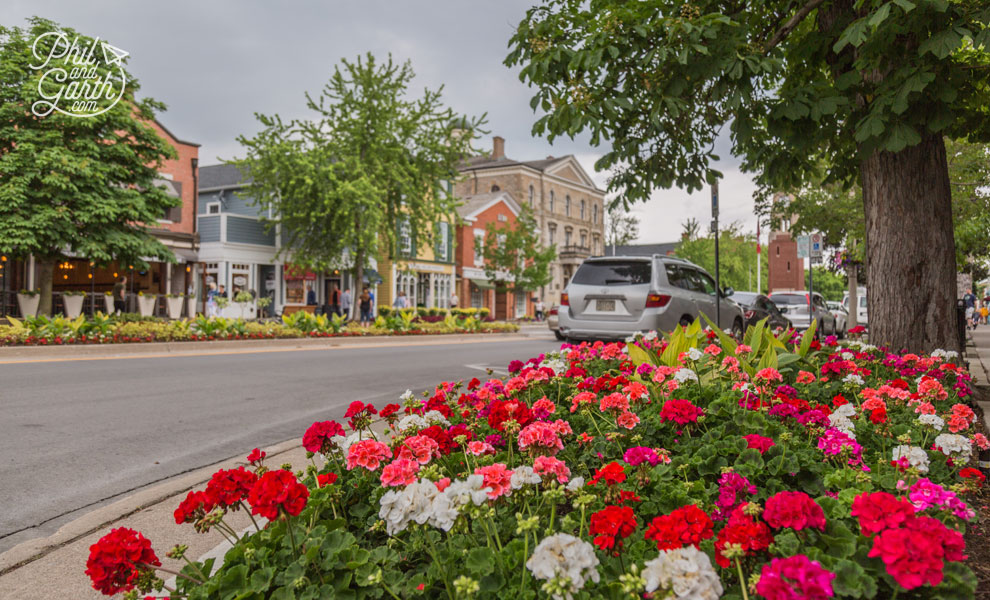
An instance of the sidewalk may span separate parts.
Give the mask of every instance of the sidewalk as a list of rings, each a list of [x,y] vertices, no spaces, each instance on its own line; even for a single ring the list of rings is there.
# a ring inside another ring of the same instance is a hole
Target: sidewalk
[[[177,543],[189,545],[188,556],[198,557],[208,552],[224,540],[217,532],[197,534],[191,524],[176,525],[172,513],[191,488],[203,489],[213,473],[221,468],[230,469],[244,463],[244,457],[237,457],[171,480],[94,511],[65,525],[50,537],[26,541],[0,555],[0,597],[4,600],[49,600],[53,598],[70,598],[80,600],[105,598],[93,589],[85,572],[89,547],[112,528],[127,527],[140,531],[150,540],[164,567],[177,570],[185,563],[168,559],[164,554]],[[284,463],[291,464],[293,470],[304,470],[309,462],[297,439],[265,449],[267,466],[275,468]],[[225,520],[239,532],[251,526],[251,521],[243,511],[228,514]],[[244,456],[251,448],[245,448]]]
[[[967,344],[965,357],[969,364],[969,369],[972,376],[974,385],[990,392],[990,326],[980,326],[975,330],[967,332]],[[985,423],[990,429],[990,401],[977,401],[983,410]],[[989,393],[982,397],[990,397]]]

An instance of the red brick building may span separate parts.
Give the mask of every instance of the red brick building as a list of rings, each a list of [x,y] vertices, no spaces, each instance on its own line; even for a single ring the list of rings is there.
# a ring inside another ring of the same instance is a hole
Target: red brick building
[[[519,205],[510,193],[504,190],[462,197],[463,205],[457,209],[463,223],[456,229],[455,262],[456,266],[455,287],[461,307],[488,308],[495,319],[513,319],[533,314],[532,291],[498,290],[486,276],[479,241],[484,239],[489,224],[494,224],[498,227],[513,226],[519,213]]]
[[[767,250],[768,254],[768,294],[780,291],[805,290],[804,260],[798,257],[797,242],[791,234],[790,229],[797,216],[786,218],[780,217],[779,230],[770,231]],[[779,193],[775,199],[775,203],[788,202],[790,197]]]

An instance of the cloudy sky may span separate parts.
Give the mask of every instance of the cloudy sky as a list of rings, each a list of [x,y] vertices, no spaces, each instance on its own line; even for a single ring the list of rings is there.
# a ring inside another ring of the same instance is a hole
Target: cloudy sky
[[[535,117],[529,106],[531,91],[518,80],[517,72],[502,65],[513,27],[536,0],[379,0],[266,2],[261,0],[171,0],[167,3],[138,0],[4,0],[0,5],[0,24],[22,26],[30,15],[42,16],[104,40],[130,53],[128,69],[140,82],[142,93],[168,104],[160,120],[178,137],[202,144],[200,158],[203,166],[241,154],[235,136],[257,131],[254,113],[278,113],[285,118],[305,117],[304,91],[318,92],[339,60],[368,52],[411,61],[416,72],[415,88],[445,86],[445,101],[458,112],[476,115],[487,112],[491,132],[505,137],[508,157],[525,160],[574,154],[604,189],[605,173],[594,173],[593,163],[603,152],[583,140],[558,140],[552,145],[529,134]],[[708,191],[690,194],[674,188],[655,192],[651,201],[632,210],[641,220],[640,242],[663,242],[678,239],[683,221],[694,216],[706,227],[710,217]],[[751,177],[738,171],[738,161],[722,151],[723,162],[715,166],[727,176],[720,185],[723,222],[740,221],[746,230],[755,229]]]

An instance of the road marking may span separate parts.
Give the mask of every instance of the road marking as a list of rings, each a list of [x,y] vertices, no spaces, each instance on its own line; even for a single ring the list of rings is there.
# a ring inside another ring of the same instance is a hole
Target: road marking
[[[471,344],[500,343],[511,342],[532,342],[530,339],[510,339],[460,340],[455,342],[439,340],[422,341],[418,344],[405,344],[392,342],[386,343],[375,343],[355,345],[340,345],[305,348],[300,347],[292,348],[269,348],[247,349],[224,351],[211,351],[191,352],[179,351],[163,353],[154,353],[123,356],[72,357],[0,360],[0,365],[63,362],[144,359],[149,358],[171,358],[265,353],[280,352],[295,352],[341,350],[348,350],[370,348],[397,348],[408,347]]]
[[[468,368],[483,371],[487,373],[490,369],[492,372],[492,374],[507,377],[509,374],[507,370],[500,367],[482,364],[466,364],[465,367]]]

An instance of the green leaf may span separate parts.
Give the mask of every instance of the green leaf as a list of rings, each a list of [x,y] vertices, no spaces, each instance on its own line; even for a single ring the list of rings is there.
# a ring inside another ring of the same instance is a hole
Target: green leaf
[[[889,2],[884,4],[877,10],[869,16],[868,22],[870,26],[875,29],[886,20],[890,13],[891,7],[891,3]]]
[[[865,571],[861,565],[851,560],[840,560],[833,569],[835,576],[832,582],[833,590],[838,597],[867,598],[876,597],[877,587],[875,579]]]
[[[917,6],[909,0],[892,0],[898,6],[906,13],[907,13],[914,9]]]
[[[496,558],[491,549],[487,547],[477,547],[468,552],[464,565],[472,574],[479,575],[486,575],[492,572],[494,569]]]
[[[885,150],[892,152],[899,152],[908,146],[912,146],[917,144],[921,141],[921,137],[913,127],[905,123],[896,123],[889,131],[888,137],[884,145]]]
[[[649,352],[637,345],[632,343],[627,343],[627,352],[633,364],[637,367],[643,364],[648,364],[653,365],[655,364]]]
[[[813,341],[815,332],[817,327],[817,321],[813,319],[808,329],[802,334],[800,345],[797,354],[803,358],[806,357],[812,341]]]

